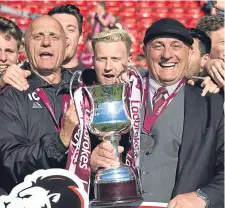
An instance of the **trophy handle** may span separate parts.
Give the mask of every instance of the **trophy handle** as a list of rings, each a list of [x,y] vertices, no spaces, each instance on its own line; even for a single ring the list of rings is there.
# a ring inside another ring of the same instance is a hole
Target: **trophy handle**
[[[134,66],[130,65],[127,68],[129,72],[129,92],[124,93],[124,97],[128,96],[129,100],[130,100],[128,105],[131,105],[133,92],[136,92],[137,94],[137,99],[134,100],[138,100],[140,103],[138,104],[138,108],[137,110],[139,115],[143,102],[144,102],[144,93],[143,80],[141,75],[139,71]],[[132,119],[132,113],[131,106],[127,107],[128,109],[124,112],[129,112],[129,114],[128,114],[132,124],[131,126],[133,126],[135,122],[139,120],[141,118],[137,117]],[[139,89],[139,93],[138,91]]]
[[[89,130],[90,128],[93,132],[94,130],[90,125],[90,124],[93,120],[94,116],[94,101],[92,96],[91,93],[88,88],[90,87],[82,87],[83,91],[85,92],[87,96],[86,96],[90,105],[91,112],[90,115],[90,120],[88,124]]]
[[[131,83],[132,79],[131,78],[133,73],[138,77],[136,78],[140,80],[140,84],[141,86],[140,85],[141,91],[141,97],[140,101],[141,99],[140,107],[140,109],[144,101],[144,95],[143,97],[144,93],[143,80],[143,79],[141,74],[135,66],[131,65],[128,66],[129,76],[130,79],[129,80]],[[129,87],[131,87],[130,85]]]
[[[81,80],[82,71],[78,70],[80,71],[75,71],[72,76],[70,82],[69,87],[69,91],[71,99],[73,103],[74,104],[75,104],[74,97],[72,92],[72,88],[73,82],[77,76],[78,78],[77,79],[78,85],[83,85],[83,82]]]

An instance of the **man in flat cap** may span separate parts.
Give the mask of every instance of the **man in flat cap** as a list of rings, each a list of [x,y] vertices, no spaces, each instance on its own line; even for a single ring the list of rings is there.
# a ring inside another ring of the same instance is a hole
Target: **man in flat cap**
[[[223,157],[224,153],[224,139],[222,97],[218,94],[209,94],[204,97],[201,96],[201,90],[197,87],[186,85],[184,76],[188,67],[191,57],[191,47],[193,40],[188,30],[179,22],[173,19],[167,18],[157,21],[153,25],[147,29],[144,40],[144,50],[147,60],[149,71],[147,82],[147,103],[141,115],[143,118],[143,126],[141,134],[140,169],[144,199],[148,201],[161,201],[165,202],[170,201],[168,207],[171,208],[184,208],[189,207],[198,208],[205,207],[220,208],[224,207],[223,197],[224,163]]]
[[[192,51],[191,47],[194,41],[187,28],[179,22],[173,19],[166,18],[155,22],[147,29],[144,40],[144,50],[148,66],[148,72],[144,78],[144,98],[143,107],[140,114],[141,121],[140,138],[134,145],[134,152],[135,164],[139,171],[139,176],[141,180],[143,197],[145,202],[167,202],[169,208],[224,208],[223,198],[224,176],[224,143],[223,99],[219,94],[213,94],[209,93],[204,97],[201,96],[202,91],[200,88],[186,84],[185,75],[192,57]],[[109,152],[101,150],[97,156],[102,159],[106,156],[108,165],[112,164],[112,157]]]

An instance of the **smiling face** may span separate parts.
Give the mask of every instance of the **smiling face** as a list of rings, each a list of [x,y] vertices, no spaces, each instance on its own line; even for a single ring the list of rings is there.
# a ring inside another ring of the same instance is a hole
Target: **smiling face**
[[[178,39],[172,38],[162,37],[164,38],[158,38],[154,39],[147,44],[144,49],[147,60],[148,67],[152,75],[156,82],[162,86],[167,86],[172,85],[179,81],[185,75],[191,54],[191,50],[188,46]]]
[[[63,14],[55,14],[51,16],[56,19],[62,26],[66,35],[67,45],[66,54],[66,58],[64,61],[64,67],[74,67],[75,62],[74,64],[73,62],[77,61],[76,58],[76,52],[80,36],[79,31],[78,22],[75,16],[68,14]]]
[[[50,74],[59,71],[61,65],[64,59],[66,46],[66,40],[64,32],[62,26],[54,18],[47,16],[42,16],[34,21],[28,29],[26,36],[26,47],[29,61],[32,69],[36,71],[40,74]]]
[[[129,61],[129,59],[126,48],[125,43],[121,41],[113,42],[105,42],[101,41],[96,43],[94,50],[94,66],[98,81],[102,84],[111,84],[116,83],[116,79],[119,74],[124,70],[124,66],[126,67]]]
[[[18,59],[18,53],[19,53],[17,41],[12,37],[10,36],[5,35],[7,34],[1,34],[0,32],[0,71],[3,71],[11,65],[14,64],[16,64]]]

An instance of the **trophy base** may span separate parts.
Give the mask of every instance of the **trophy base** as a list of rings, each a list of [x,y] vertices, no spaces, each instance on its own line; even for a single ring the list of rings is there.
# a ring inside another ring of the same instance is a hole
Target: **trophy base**
[[[132,203],[139,202],[141,203],[143,199],[141,196],[137,196],[135,197],[123,199],[117,199],[117,201],[112,200],[104,201],[94,200],[90,202],[90,204],[93,208],[94,206],[101,207],[118,207],[120,205],[124,204],[128,204]]]
[[[116,207],[122,204],[131,203],[140,201],[140,203],[143,199],[142,197],[138,192],[136,182],[136,180],[130,180],[130,181],[111,183],[94,184],[96,185],[95,193],[96,199],[90,202],[91,206],[110,207]]]

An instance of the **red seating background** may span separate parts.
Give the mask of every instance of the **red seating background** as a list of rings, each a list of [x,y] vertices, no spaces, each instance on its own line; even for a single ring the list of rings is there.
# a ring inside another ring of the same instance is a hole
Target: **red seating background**
[[[107,11],[115,15],[119,16],[120,22],[133,36],[136,42],[133,44],[132,51],[135,54],[142,52],[141,46],[146,28],[147,28],[156,20],[165,17],[169,17],[174,18],[180,21],[188,27],[195,27],[198,19],[205,14],[201,10],[200,5],[195,1],[164,1],[106,1]],[[6,1],[0,1],[0,4],[5,4],[11,7],[26,11],[33,13],[45,14],[52,8],[58,5],[68,3],[73,4],[79,7],[84,17],[83,35],[86,37],[86,34],[91,31],[91,27],[87,24],[87,18],[91,12],[94,12],[95,10],[96,1],[75,1],[57,0],[53,1],[49,0],[35,1],[28,0],[12,1],[4,0]],[[0,13],[0,16],[4,16],[13,20],[24,30],[31,21],[31,19],[21,17],[17,17],[7,14]],[[78,48],[78,54],[84,48],[84,43],[81,43]]]

